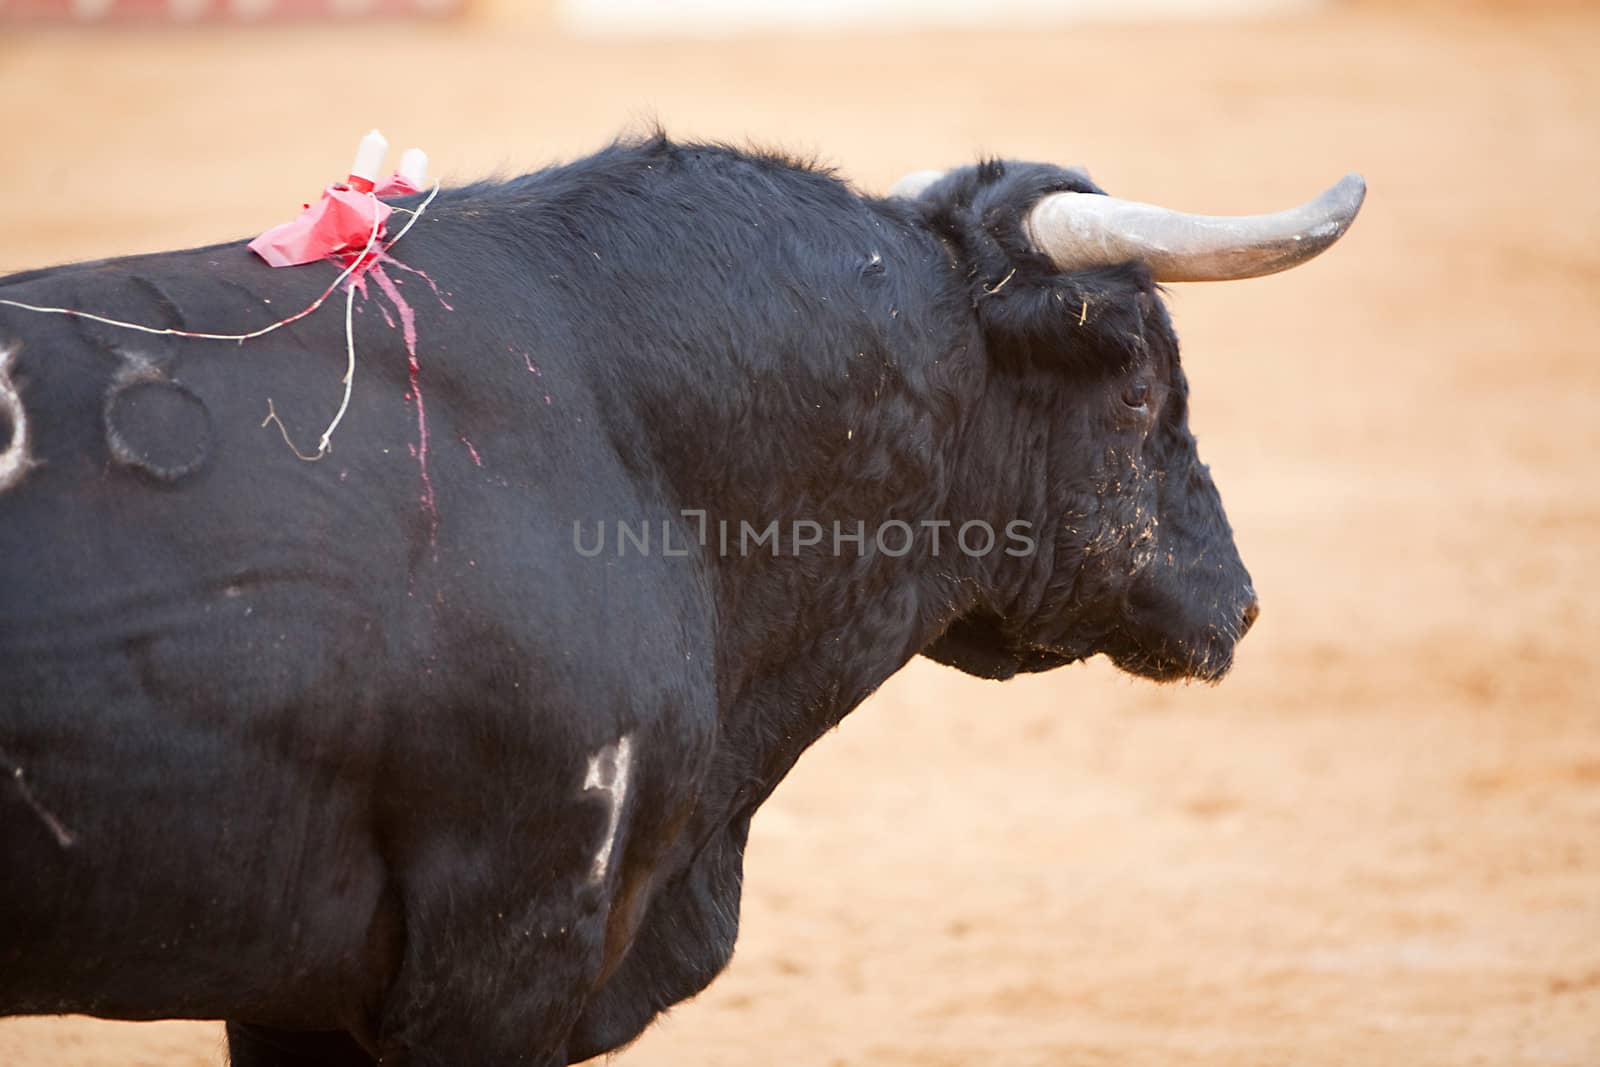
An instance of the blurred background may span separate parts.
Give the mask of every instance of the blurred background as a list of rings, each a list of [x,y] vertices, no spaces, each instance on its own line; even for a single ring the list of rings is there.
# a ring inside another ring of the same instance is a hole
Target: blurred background
[[[1339,248],[1301,270],[1255,281],[1171,290],[1193,394],[1193,419],[1265,610],[1221,687],[1152,687],[1096,662],[998,686],[918,661],[815,747],[754,823],[740,951],[727,975],[617,1058],[618,1065],[1099,1065],[1600,1064],[1600,205],[1600,12],[1590,3],[1309,0],[685,0],[0,0],[0,271],[247,236],[285,219],[347,167],[357,137],[376,125],[399,147],[422,145],[447,181],[524,172],[660,121],[676,137],[747,141],[819,156],[865,190],[882,191],[899,173],[996,154],[1084,165],[1112,193],[1202,212],[1259,212],[1298,203],[1353,168],[1371,184],[1365,213]],[[112,1024],[74,1018],[0,1021],[0,1063],[12,1067],[200,1067],[222,1062],[221,1027],[203,1023]]]

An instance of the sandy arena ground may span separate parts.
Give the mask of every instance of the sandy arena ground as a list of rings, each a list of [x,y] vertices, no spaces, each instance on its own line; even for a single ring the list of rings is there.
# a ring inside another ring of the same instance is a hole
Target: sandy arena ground
[[[1195,421],[1266,608],[1225,685],[1161,688],[1123,678],[1102,662],[996,687],[923,662],[910,667],[809,755],[755,823],[740,953],[726,976],[617,1059],[625,1065],[1269,1065],[1600,1064],[1600,213],[1600,13],[1476,15],[1370,8],[1290,21],[956,35],[820,37],[667,44],[560,40],[539,24],[118,34],[8,31],[0,40],[0,144],[5,145],[0,270],[247,235],[284,218],[344,165],[357,134],[375,123],[461,179],[568,158],[656,115],[676,134],[759,140],[823,155],[866,188],[984,151],[1086,164],[1114,192],[1203,211],[1250,211],[1296,203],[1353,167],[1370,180],[1368,208],[1345,244],[1305,270],[1245,284],[1179,288],[1171,295],[1195,392]],[[4,1067],[201,1067],[222,1061],[221,1029],[212,1023],[117,1024],[75,1019],[0,1022]]]

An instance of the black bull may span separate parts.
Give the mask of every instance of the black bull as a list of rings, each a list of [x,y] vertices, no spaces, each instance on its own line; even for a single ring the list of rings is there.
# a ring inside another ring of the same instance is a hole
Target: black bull
[[[920,201],[865,198],[829,175],[782,159],[656,138],[513,181],[444,192],[382,267],[361,277],[352,401],[324,459],[303,461],[338,406],[346,357],[342,291],[318,314],[244,345],[133,333],[91,321],[0,307],[0,440],[11,469],[0,497],[0,773],[0,1012],[228,1019],[236,1064],[557,1065],[616,1048],[719,973],[734,945],[750,816],[806,748],[917,653],[996,679],[1100,654],[1151,678],[1220,678],[1256,609],[1217,495],[1186,426],[1187,389],[1162,299],[1139,264],[1061,274],[1028,247],[1017,220],[1043,191],[1094,190],[1079,173],[1023,163],[969,168]],[[335,277],[332,264],[274,271],[231,244],[17,275],[0,283],[0,298],[192,331],[250,331],[303,306]]]

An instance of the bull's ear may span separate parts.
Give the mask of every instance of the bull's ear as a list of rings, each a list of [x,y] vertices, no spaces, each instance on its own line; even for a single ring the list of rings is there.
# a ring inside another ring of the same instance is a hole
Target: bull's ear
[[[1042,165],[1024,165],[1044,174],[1046,184],[1041,189],[1041,193],[1070,191],[1079,192],[1098,192],[1099,190],[1085,168],[1076,166],[1057,168],[1046,167]],[[917,200],[923,197],[947,176],[964,172],[948,170],[917,170],[904,175],[890,187],[887,196]],[[1007,164],[999,163],[1002,173]],[[976,172],[976,167],[964,169]]]
[[[969,295],[993,359],[1003,362],[1062,367],[1091,372],[1116,373],[1141,361],[1150,344],[1151,312],[1159,307],[1158,293],[1146,267],[1134,262],[1065,273],[1033,246],[1024,228],[1029,210],[1044,196],[1066,191],[1092,194],[1100,192],[1080,169],[992,161],[947,172],[922,172],[902,180],[896,192],[914,193],[927,224],[949,242],[969,265]]]
[[[1120,374],[1141,363],[1153,346],[1174,344],[1158,294],[1147,269],[1137,262],[1070,274],[1025,274],[1018,268],[1009,286],[974,293],[974,306],[992,358],[1015,365],[1057,367],[1087,374]]]

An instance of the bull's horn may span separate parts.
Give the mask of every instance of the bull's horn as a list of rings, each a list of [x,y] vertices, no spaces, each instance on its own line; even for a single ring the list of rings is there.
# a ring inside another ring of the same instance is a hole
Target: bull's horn
[[[1193,215],[1143,203],[1092,194],[1056,193],[1045,195],[1028,214],[1024,228],[1034,246],[1064,271],[1138,260],[1146,264],[1157,282],[1216,281],[1242,279],[1280,272],[1310,260],[1341,238],[1356,216],[1365,196],[1365,182],[1358,174],[1349,174],[1320,196],[1300,206],[1271,214],[1232,217]]]
[[[892,197],[901,197],[909,199],[915,199],[944,176],[946,172],[942,170],[922,170],[910,173],[900,178],[890,189],[888,195]]]

